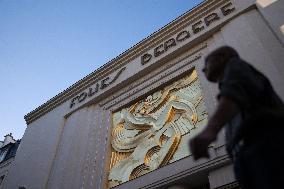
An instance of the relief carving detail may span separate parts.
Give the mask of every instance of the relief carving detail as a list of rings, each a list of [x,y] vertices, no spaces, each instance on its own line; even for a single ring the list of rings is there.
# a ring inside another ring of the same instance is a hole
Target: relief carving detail
[[[207,114],[196,70],[193,70],[189,75],[173,83],[137,102],[132,105],[113,114],[112,141],[111,140],[112,149],[111,160],[109,168],[109,187],[115,186],[145,174],[165,165],[190,155],[188,147],[188,140],[194,136],[207,122]]]

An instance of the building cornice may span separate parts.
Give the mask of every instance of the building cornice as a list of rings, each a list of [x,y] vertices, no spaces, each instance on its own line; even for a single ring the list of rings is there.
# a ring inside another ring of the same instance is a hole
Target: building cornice
[[[149,49],[153,48],[171,36],[184,28],[190,24],[201,18],[207,13],[215,9],[220,6],[230,2],[230,0],[207,0],[187,12],[163,27],[138,43],[115,58],[111,60],[96,70],[80,80],[48,101],[29,113],[24,117],[28,125],[29,124],[37,119],[55,108],[65,102],[69,100],[74,96],[86,89],[108,75],[114,72],[149,50]]]

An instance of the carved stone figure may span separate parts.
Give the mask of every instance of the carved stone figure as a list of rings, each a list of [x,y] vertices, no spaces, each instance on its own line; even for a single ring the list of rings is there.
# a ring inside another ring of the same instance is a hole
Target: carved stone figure
[[[127,108],[113,114],[112,147],[113,149],[110,166],[109,181],[109,188],[147,173],[167,164],[187,156],[190,154],[187,148],[187,140],[197,131],[199,127],[205,125],[207,118],[200,86],[198,81],[197,72],[193,70],[190,75],[177,81],[150,95]]]

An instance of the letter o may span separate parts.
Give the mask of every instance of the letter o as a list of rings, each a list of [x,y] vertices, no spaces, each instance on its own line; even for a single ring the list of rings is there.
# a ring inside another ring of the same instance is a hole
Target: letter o
[[[81,102],[85,100],[88,94],[86,93],[88,92],[84,92],[80,94],[78,98],[78,102]]]

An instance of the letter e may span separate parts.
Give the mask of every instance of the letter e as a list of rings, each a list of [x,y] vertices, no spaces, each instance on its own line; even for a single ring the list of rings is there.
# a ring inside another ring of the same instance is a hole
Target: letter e
[[[231,8],[229,7],[233,5],[231,2],[227,4],[222,7],[221,8],[222,14],[225,16],[229,15],[229,14],[235,10],[235,7],[231,7]]]

